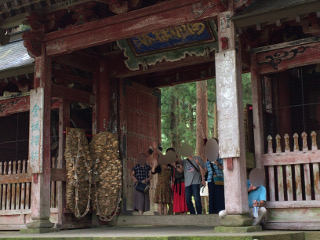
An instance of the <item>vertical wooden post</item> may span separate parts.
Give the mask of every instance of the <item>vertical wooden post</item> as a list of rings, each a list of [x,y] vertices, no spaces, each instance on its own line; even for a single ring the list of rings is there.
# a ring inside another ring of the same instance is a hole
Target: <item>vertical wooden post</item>
[[[110,113],[111,99],[110,92],[111,94],[110,86],[110,75],[105,62],[101,60],[100,64],[98,76],[98,81],[97,85],[98,87],[96,90],[96,99],[97,121],[98,127],[97,125],[97,130],[98,132],[103,131],[107,131],[111,123],[110,122]]]
[[[219,151],[220,155],[224,160],[224,166],[227,166],[229,160],[230,168],[224,167],[225,201],[226,210],[228,214],[237,215],[247,213],[249,209],[248,202],[248,196],[246,182],[246,170],[245,141],[242,96],[242,90],[240,44],[237,42],[234,23],[231,20],[233,13],[232,11],[223,12],[218,15],[218,29],[219,53],[216,53],[215,62],[216,66],[217,98],[218,120],[219,142]],[[231,3],[230,9],[233,9]]]
[[[214,102],[214,126],[213,137],[218,139],[219,138],[218,135],[218,119],[217,108],[217,104],[218,103]]]
[[[256,167],[262,169],[263,165],[262,156],[264,152],[264,143],[263,120],[262,103],[261,82],[261,77],[258,71],[257,61],[256,58],[256,54],[254,53],[252,54],[251,55],[251,81],[252,95],[253,117],[253,123],[254,129],[253,127],[254,137],[255,157],[255,161]]]
[[[65,100],[60,100],[59,113],[59,146],[58,159],[57,168],[61,169],[65,169],[66,165],[64,157],[65,143],[65,136],[64,131],[67,129],[65,128],[70,126],[70,102]],[[66,182],[57,181],[57,190],[58,212],[58,227],[60,227],[67,222],[66,217],[64,213],[64,211],[66,207],[66,196],[65,198],[66,190]]]
[[[11,193],[11,184],[7,184],[7,193],[6,206],[6,210],[10,210]],[[8,166],[8,175],[12,175],[11,174],[12,161],[9,161]]]
[[[97,70],[96,69],[93,73],[93,93],[95,97],[95,103],[92,108],[92,134],[96,134],[98,131],[98,105],[97,98],[98,100],[97,94],[99,90],[98,91],[99,77],[99,71]]]
[[[2,200],[3,192],[2,191],[2,187],[4,187],[4,185],[2,184],[0,184],[0,203]],[[2,175],[2,168],[3,164],[4,163],[0,162],[0,175]],[[4,210],[2,207],[2,205],[0,205],[0,209],[3,210]]]
[[[2,210],[6,210],[6,200],[7,188],[7,184],[3,184],[2,193]],[[3,169],[3,175],[7,175],[7,162],[4,162]]]
[[[16,198],[16,209],[20,209],[20,201],[21,193],[20,186],[21,188],[21,183],[17,183]],[[17,173],[20,174],[21,172],[21,160],[18,160]]]
[[[13,183],[12,186],[12,194],[11,205],[11,209],[13,210],[15,209],[16,193],[16,183]],[[13,162],[12,174],[16,174],[16,165],[17,161],[15,159]]]
[[[25,192],[26,190],[25,195],[25,209],[30,209],[30,184],[28,181],[26,184],[25,182]],[[29,167],[26,169],[25,167],[25,171],[26,173],[29,172],[30,168],[29,170]],[[28,166],[29,160],[27,160],[26,163],[26,167]]]
[[[21,194],[20,209],[25,209],[25,197],[26,183],[21,183]],[[25,164],[26,161],[24,160],[20,163],[22,164],[21,171],[22,169],[22,173],[26,173]]]
[[[42,169],[34,170],[30,167],[32,175],[32,184],[31,191],[32,196],[31,201],[31,222],[27,224],[27,227],[33,229],[52,228],[54,224],[49,221],[50,215],[50,192],[51,170],[51,164],[50,133],[51,127],[43,127],[41,131],[39,131],[40,135],[40,139],[42,139],[42,147],[40,143],[40,158],[39,160],[42,165]],[[41,121],[47,126],[50,126],[51,106],[51,85],[52,63],[52,59],[46,56],[46,48],[45,43],[42,43],[41,52],[41,56],[35,58],[35,83],[39,82],[39,87],[43,89],[43,105],[42,116],[40,116]],[[35,84],[35,88],[38,88],[37,84]],[[32,130],[30,125],[30,134]],[[32,112],[33,108],[29,110]],[[33,107],[30,103],[31,108]]]
[[[209,137],[208,136],[208,124],[207,117],[208,119],[207,113],[208,115],[207,102],[207,82],[205,79],[204,81],[200,81],[196,83],[197,94],[197,98],[196,117],[197,115],[196,122],[196,151],[197,155],[201,157],[205,163],[206,160],[206,156],[205,152],[204,139]]]
[[[128,192],[130,188],[128,185],[129,181],[129,177],[127,163],[127,121],[126,104],[125,100],[126,98],[125,83],[123,79],[119,79],[119,120],[120,124],[119,128],[120,144],[120,152],[123,162],[123,177],[122,190],[124,194],[123,193],[122,210],[124,214],[125,214],[132,204],[133,203],[131,203],[127,201],[128,197]]]

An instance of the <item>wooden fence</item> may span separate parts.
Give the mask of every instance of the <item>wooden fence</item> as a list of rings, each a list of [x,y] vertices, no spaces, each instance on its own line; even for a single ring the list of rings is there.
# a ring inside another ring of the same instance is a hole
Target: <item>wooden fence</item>
[[[304,217],[292,214],[290,218],[285,216],[284,208],[288,212],[300,209],[297,213],[303,209],[311,209],[320,207],[320,177],[319,173],[320,153],[317,146],[316,133],[312,132],[309,137],[304,131],[300,137],[295,133],[291,139],[287,133],[282,140],[278,134],[274,139],[268,135],[268,153],[263,155],[263,161],[265,169],[267,194],[267,208],[272,209],[271,214],[274,221],[287,218],[292,222],[299,221],[305,221]],[[317,226],[313,225],[312,227],[316,228],[320,227],[320,222]],[[317,219],[312,217],[308,220],[313,221]],[[301,225],[296,225],[292,224],[293,227],[298,227]],[[288,224],[283,226],[287,228]]]
[[[15,213],[22,212],[18,210],[30,210],[31,184],[31,176],[28,172],[28,163],[26,160],[18,161],[0,162],[0,198],[1,202],[0,207],[0,215],[9,215],[11,211],[11,213]]]
[[[20,160],[14,161],[0,162],[0,215],[25,214],[29,214],[31,207],[31,188],[32,176],[28,169],[28,160]],[[51,181],[51,192],[50,196],[51,204],[51,208],[57,208],[57,181]],[[55,169],[57,168],[57,162],[54,157],[52,160],[52,168]],[[54,209],[53,212],[57,212]]]

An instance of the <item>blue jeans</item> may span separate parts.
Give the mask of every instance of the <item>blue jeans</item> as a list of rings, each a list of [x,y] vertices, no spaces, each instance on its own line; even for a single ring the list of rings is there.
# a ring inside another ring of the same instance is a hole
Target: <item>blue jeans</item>
[[[192,196],[194,196],[197,213],[198,214],[202,214],[202,207],[200,193],[200,184],[193,184],[185,188],[185,192],[186,202],[188,208],[190,212],[190,214],[195,214],[195,210],[192,201]]]

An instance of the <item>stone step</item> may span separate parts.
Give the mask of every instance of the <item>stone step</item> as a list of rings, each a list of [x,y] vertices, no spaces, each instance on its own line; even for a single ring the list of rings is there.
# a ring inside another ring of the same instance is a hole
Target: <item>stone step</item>
[[[130,216],[120,215],[113,219],[110,225],[119,226],[128,226],[141,225],[164,226],[199,226],[212,227],[221,225],[220,220],[218,214],[210,214],[206,215],[170,215],[162,216],[158,215],[140,216]]]
[[[305,240],[320,240],[320,231],[305,231]]]
[[[33,232],[27,232],[23,234],[14,231],[6,232],[1,232],[0,239],[17,239],[21,240],[28,239],[34,239],[55,240],[60,239],[69,240],[155,240],[153,239],[162,240],[209,240],[213,239],[218,240],[252,240],[256,239],[263,240],[304,240],[304,232],[282,231],[266,231],[246,233],[214,233],[213,227],[189,226],[133,226],[129,227],[125,226],[111,226],[107,227],[93,228],[86,229],[62,230],[58,232],[41,234]]]

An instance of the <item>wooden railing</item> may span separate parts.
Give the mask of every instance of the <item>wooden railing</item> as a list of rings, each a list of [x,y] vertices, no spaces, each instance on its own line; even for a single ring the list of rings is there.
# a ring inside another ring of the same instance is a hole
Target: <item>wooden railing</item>
[[[28,172],[28,160],[19,160],[17,161],[0,162],[0,215],[25,214],[29,214],[31,207],[31,188],[32,176],[30,172]],[[58,212],[55,210],[58,206],[57,194],[58,190],[57,181],[63,178],[65,171],[57,170],[57,160],[54,158],[52,158],[52,171],[51,171],[54,175],[51,182],[50,193],[50,202],[51,212]]]
[[[8,212],[14,213],[23,212],[20,210],[25,210],[30,211],[31,185],[31,174],[28,173],[28,163],[25,159],[16,161],[0,162],[0,202],[1,200],[0,209],[0,215],[6,215],[11,214]]]
[[[318,150],[315,131],[311,133],[309,140],[311,140],[308,146],[308,136],[304,131],[301,135],[301,146],[299,146],[299,137],[296,132],[291,140],[288,134],[285,135],[283,145],[281,143],[281,138],[278,134],[275,138],[275,149],[273,149],[273,138],[268,135],[268,153],[263,155],[263,162],[265,167],[266,179],[266,183],[268,191],[268,198],[267,207],[271,208],[310,207],[320,207],[320,201],[312,201],[315,200],[320,200],[320,178],[319,173],[320,151]],[[290,142],[293,143],[290,148]]]
[[[53,178],[52,174],[53,176],[54,169],[57,169],[57,159],[54,157],[53,156],[51,163],[51,170],[52,168],[51,175],[51,180],[50,197],[50,207],[52,208],[56,208],[58,207],[57,196],[58,191],[57,187],[57,181]]]

